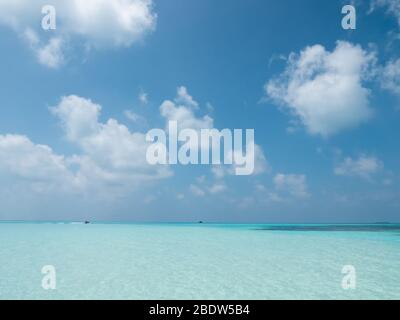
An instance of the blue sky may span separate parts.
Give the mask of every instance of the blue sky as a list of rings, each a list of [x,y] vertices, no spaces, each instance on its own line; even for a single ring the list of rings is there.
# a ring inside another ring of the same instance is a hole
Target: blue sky
[[[399,171],[400,157],[398,146],[400,110],[399,7],[398,0],[356,1],[357,30],[343,30],[341,25],[343,1],[241,1],[182,1],[119,0],[114,2],[95,0],[82,4],[66,1],[0,1],[1,72],[0,85],[2,104],[0,111],[0,219],[176,221],[280,222],[358,222],[399,221],[400,201]],[[200,121],[208,114],[215,128],[254,128],[258,153],[256,174],[244,177],[232,175],[228,169],[209,166],[187,166],[149,167],[144,160],[144,134],[152,128],[164,128],[167,119],[159,112],[162,102],[190,98],[199,103],[190,121]],[[41,9],[44,4],[54,4],[57,15],[57,30],[41,30]]]

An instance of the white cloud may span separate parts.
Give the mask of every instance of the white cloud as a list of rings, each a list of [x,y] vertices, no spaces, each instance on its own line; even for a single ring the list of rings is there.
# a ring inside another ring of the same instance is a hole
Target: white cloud
[[[360,46],[339,40],[335,49],[331,53],[319,44],[306,48],[298,54],[292,53],[289,58],[286,69],[280,76],[269,81],[265,86],[265,90],[268,96],[278,103],[284,105],[296,118],[300,120],[311,134],[320,134],[324,136],[328,136],[349,128],[356,126],[368,120],[372,112],[369,106],[369,90],[363,86],[364,80],[372,76],[372,72],[375,61],[375,53],[363,50]]]
[[[226,184],[222,181],[218,181],[213,184],[209,186],[203,185],[201,187],[192,183],[189,187],[190,192],[197,197],[202,197],[208,194],[214,195],[219,194],[224,192],[228,189],[227,188]]]
[[[358,159],[353,159],[349,157],[345,158],[340,164],[335,167],[334,172],[337,175],[341,176],[360,177],[366,179],[370,179],[372,175],[376,174],[383,169],[384,165],[382,161],[375,157],[371,156],[364,155],[360,155]]]
[[[51,31],[52,35],[57,34],[56,38],[60,38],[64,41],[75,39],[82,41],[89,47],[127,47],[141,40],[145,34],[154,30],[156,25],[157,16],[153,11],[153,5],[152,0],[87,0],[83,1],[77,0],[54,0],[50,3],[56,8],[57,26],[56,31]],[[51,33],[40,29],[42,16],[41,11],[43,6],[49,4],[46,0],[33,1],[29,0],[18,0],[12,1],[0,0],[0,23],[10,27],[22,36],[28,30],[35,30],[38,38],[46,38]],[[54,41],[50,40],[46,46],[55,46]],[[53,67],[54,63],[45,65]]]
[[[55,107],[50,109],[51,112],[59,118],[68,140],[72,142],[78,141],[79,142],[82,137],[89,136],[99,131],[99,125],[98,118],[101,111],[101,106],[93,102],[89,99],[86,99],[75,95],[71,95],[66,97],[62,97],[59,104]]]
[[[35,48],[38,44],[39,46],[40,40],[38,34],[32,29],[30,28],[26,28],[23,35],[24,38],[32,48]]]
[[[259,175],[271,171],[271,167],[267,160],[263,151],[261,147],[253,142],[253,143],[248,146],[247,152],[251,153],[254,147],[254,170],[252,175]],[[236,175],[236,170],[239,166],[235,163],[232,165],[214,165],[211,169],[212,173],[216,179],[223,179],[225,176]]]
[[[147,163],[146,158],[147,145],[144,134],[135,132],[130,132],[128,128],[111,118],[105,124],[99,121],[101,106],[88,99],[72,95],[61,98],[60,104],[49,109],[60,121],[67,140],[77,146],[81,152],[67,157],[56,153],[48,146],[33,143],[28,137],[20,135],[0,135],[0,172],[1,180],[11,188],[15,185],[26,191],[27,186],[31,192],[48,192],[61,194],[68,193],[83,193],[100,194],[109,199],[115,196],[120,196],[148,183],[171,176],[169,166],[152,166]]]
[[[175,98],[175,102],[178,104],[186,106],[191,108],[196,109],[198,108],[198,104],[188,92],[186,87],[184,86],[180,86],[182,87],[178,87],[177,92],[177,97]]]
[[[275,187],[278,191],[285,192],[294,197],[300,199],[304,199],[309,197],[308,189],[306,181],[306,175],[288,174],[280,174],[275,175],[274,180]]]
[[[34,144],[28,137],[20,135],[0,135],[0,169],[3,173],[12,174],[25,179],[34,180],[62,180],[67,177],[70,177],[66,160],[63,156],[56,155],[50,147],[43,145]]]
[[[37,49],[37,53],[38,59],[41,64],[46,66],[50,68],[55,68],[55,69],[61,66],[64,61],[64,57],[62,49],[63,43],[63,39],[59,38],[51,38],[48,43],[48,44],[43,47],[41,47]]]
[[[167,120],[166,129],[168,132],[168,121],[176,121],[178,126],[178,130],[191,129],[199,131],[202,129],[214,129],[214,119],[207,115],[202,117],[196,116],[195,111],[200,110],[199,105],[188,92],[187,88],[183,86],[177,88],[177,96],[174,100],[174,102],[170,100],[165,100],[160,107],[160,114]],[[262,148],[253,141],[247,146],[249,155],[253,153],[254,149],[254,161],[254,168],[253,175],[261,174],[269,170],[269,165],[263,152]],[[218,169],[214,168],[212,169],[214,174],[227,175],[232,175],[236,173],[234,170],[240,166],[235,164],[234,165],[222,166]],[[206,142],[200,141],[200,146],[208,145]],[[215,172],[219,169],[219,173]]]
[[[0,135],[0,162],[1,192],[9,190],[14,190],[18,197],[30,196],[36,194],[45,195],[64,194],[78,194],[84,190],[85,186],[85,182],[80,175],[75,172],[71,167],[72,164],[71,159],[57,154],[48,146],[33,143],[28,137],[21,135]]]
[[[147,163],[146,156],[147,145],[144,133],[130,132],[128,128],[111,118],[105,124],[99,121],[101,106],[88,99],[72,95],[63,97],[58,105],[49,109],[59,119],[68,141],[79,147],[80,153],[68,157],[57,154],[48,146],[44,145],[34,144],[28,137],[20,135],[0,135],[0,174],[4,182],[8,177],[11,184],[30,186],[31,191],[64,192],[73,193],[86,192],[100,194],[107,198],[123,195],[147,183],[168,177],[172,174],[168,166],[152,166]]]
[[[262,174],[271,170],[271,168],[261,147],[261,146],[257,145],[254,141],[248,146],[248,148],[247,152],[253,153],[251,151],[252,147],[254,150],[254,170],[252,174],[253,175],[258,175]],[[237,164],[234,164],[233,167],[236,168],[238,167]]]
[[[278,192],[267,190],[269,189],[262,184],[258,183],[255,186],[256,191],[260,194],[262,195],[262,200],[268,203],[269,202],[275,202],[275,203],[279,202],[283,202],[284,200]]]
[[[169,100],[165,100],[160,107],[161,115],[168,121],[177,121],[179,130],[190,128],[191,129],[197,130],[211,128],[213,127],[213,119],[207,115],[203,116],[202,118],[196,117],[193,111],[185,106],[177,105]]]
[[[125,109],[124,114],[126,117],[126,118],[135,123],[146,123],[146,119],[142,116],[130,110],[126,110]]]
[[[130,131],[114,119],[110,119],[105,123],[99,122],[101,106],[87,99],[76,96],[68,96],[62,98],[59,104],[51,109],[52,113],[59,118],[67,140],[79,147],[80,153],[68,157],[57,154],[48,146],[44,145],[34,144],[28,137],[20,135],[0,135],[0,173],[3,182],[9,180],[9,185],[26,186],[21,189],[25,191],[27,185],[31,191],[63,193],[96,193],[110,199],[128,193],[133,190],[148,183],[171,176],[169,166],[152,166],[148,164],[145,157],[147,148],[144,134]]]
[[[400,95],[400,59],[396,59],[398,60],[392,60],[387,63],[382,69],[381,78],[381,87],[397,95]]]
[[[209,188],[209,192],[212,194],[215,194],[223,192],[227,189],[227,187],[224,183],[218,182],[216,183]]]
[[[142,90],[141,90],[138,96],[138,98],[141,104],[146,105],[148,104],[148,94]]]
[[[141,39],[145,33],[151,31],[155,28],[156,16],[152,11],[153,5],[151,0],[88,0],[84,1],[74,0],[76,1],[65,1],[72,4],[66,5],[65,14],[58,9],[61,23],[65,18],[66,28],[72,33],[82,35],[88,39],[93,45],[104,45],[129,46],[133,43]]]
[[[195,185],[191,184],[189,187],[189,189],[195,196],[200,197],[204,197],[205,195],[205,191],[203,190],[199,187]]]
[[[10,181],[23,184],[28,180],[31,187],[40,185],[40,190],[51,189],[55,192],[62,191],[78,194],[88,194],[92,198],[98,195],[111,200],[114,196],[119,197],[148,184],[171,176],[170,166],[151,166],[146,160],[146,153],[148,144],[143,133],[130,131],[126,126],[111,118],[104,122],[100,120],[102,106],[89,99],[74,95],[61,97],[57,105],[48,109],[57,118],[67,141],[77,148],[74,154],[67,156],[55,153],[49,146],[35,144],[27,137],[16,135],[10,135],[0,136],[0,173],[2,178],[10,176]],[[219,194],[228,189],[223,180],[218,179],[206,185],[204,176],[197,181],[198,185],[190,185],[189,190],[198,197],[214,194]],[[191,117],[185,118],[190,125],[197,125],[198,129],[205,125],[212,128],[212,120],[201,123],[204,119],[199,119],[192,113],[187,113]],[[253,146],[257,157],[265,161],[265,158],[258,146]],[[171,110],[182,108],[189,109],[185,106],[176,106]],[[256,174],[264,170],[258,169],[256,164]]]
[[[213,112],[214,110],[214,109],[213,105],[209,102],[206,103],[206,108],[208,112]]]
[[[177,96],[174,101],[166,100],[161,104],[160,108],[160,112],[163,117],[168,121],[177,121],[179,130],[186,129],[200,130],[201,129],[209,129],[213,128],[214,124],[214,120],[210,116],[206,115],[202,117],[197,117],[195,114],[193,109],[198,109],[198,104],[188,93],[186,88],[182,86],[177,89]]]
[[[147,163],[145,155],[148,146],[143,133],[134,132],[130,132],[128,128],[114,119],[109,119],[106,123],[102,123],[98,120],[101,110],[101,106],[92,102],[91,100],[72,95],[71,96],[63,97],[58,105],[51,108],[51,112],[59,118],[68,140],[79,146],[83,152],[83,157],[76,160],[82,167],[86,169],[86,173],[101,177],[114,182],[122,181],[136,183],[143,181],[168,177],[170,174],[168,167],[164,166],[152,166]],[[92,172],[88,169],[92,166],[97,169]]]
[[[400,25],[400,1],[396,0],[372,0],[371,3],[371,10],[369,11],[373,11],[378,7],[382,7],[386,8],[387,12],[390,14],[394,15],[397,20],[399,25]]]
[[[23,33],[23,37],[26,41],[32,50],[35,54],[39,63],[50,68],[56,69],[60,67],[65,61],[64,55],[63,51],[65,44],[64,40],[60,37],[56,37],[50,38],[47,44],[43,44],[40,39],[38,34],[34,30],[30,28],[26,28]]]
[[[230,175],[234,174],[234,171],[227,168],[223,166],[213,166],[211,169],[211,171],[216,179],[221,179],[225,177],[226,175]]]

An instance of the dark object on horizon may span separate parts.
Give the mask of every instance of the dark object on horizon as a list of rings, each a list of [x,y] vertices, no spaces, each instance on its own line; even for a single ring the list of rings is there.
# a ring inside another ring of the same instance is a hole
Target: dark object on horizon
[[[344,224],[330,225],[269,225],[261,226],[252,230],[277,231],[288,231],[307,232],[311,231],[322,232],[378,232],[391,232],[400,233],[400,225],[396,224],[350,224],[348,225]]]
[[[202,224],[203,224],[203,221],[200,221],[197,223]]]
[[[89,221],[85,221],[84,224],[90,224],[90,222]]]

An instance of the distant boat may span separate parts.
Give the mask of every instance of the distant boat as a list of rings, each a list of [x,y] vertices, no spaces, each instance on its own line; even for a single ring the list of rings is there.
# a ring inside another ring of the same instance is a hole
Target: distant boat
[[[197,223],[202,224],[203,224],[203,221],[200,221]]]
[[[90,224],[90,222],[89,221],[85,221],[84,224]]]

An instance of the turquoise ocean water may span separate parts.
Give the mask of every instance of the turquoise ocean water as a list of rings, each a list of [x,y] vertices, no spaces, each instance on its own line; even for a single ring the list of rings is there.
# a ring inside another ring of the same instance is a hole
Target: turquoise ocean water
[[[98,224],[54,223],[0,223],[0,299],[400,299],[400,225],[229,225],[187,224]],[[40,271],[44,265],[53,265],[56,271],[56,290],[44,290],[41,285],[43,275]],[[356,269],[356,288],[349,290],[342,289],[342,267],[350,264]]]

